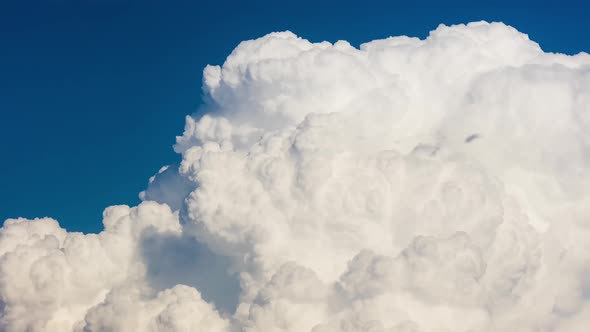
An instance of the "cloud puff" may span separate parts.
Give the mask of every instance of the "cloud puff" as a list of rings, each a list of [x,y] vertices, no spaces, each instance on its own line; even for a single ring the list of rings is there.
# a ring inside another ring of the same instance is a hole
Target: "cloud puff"
[[[179,165],[162,168],[140,195],[143,201],[138,207],[115,206],[105,209],[103,233],[86,235],[66,232],[53,219],[8,219],[0,231],[0,328],[7,331],[308,331],[312,332],[523,331],[586,331],[590,309],[590,115],[590,55],[583,53],[574,56],[546,53],[527,36],[504,24],[479,22],[466,25],[440,26],[424,40],[402,36],[368,42],[356,48],[344,41],[312,43],[287,31],[240,43],[222,66],[206,66],[203,77],[207,115],[187,117],[185,129],[174,148],[183,158]]]

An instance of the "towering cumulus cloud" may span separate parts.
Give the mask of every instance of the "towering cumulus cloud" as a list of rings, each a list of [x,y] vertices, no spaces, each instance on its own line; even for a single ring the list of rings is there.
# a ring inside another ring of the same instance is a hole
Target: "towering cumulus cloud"
[[[207,66],[204,71],[205,116],[187,116],[184,134],[178,137],[174,150],[183,156],[180,165],[165,167],[151,179],[138,207],[114,206],[104,210],[104,231],[98,234],[67,233],[54,219],[9,219],[0,231],[0,331],[63,331],[362,332],[586,332],[590,323],[590,55],[583,53],[574,56],[546,53],[525,35],[504,24],[479,22],[466,25],[440,26],[425,39],[394,37],[365,43],[358,49],[344,41],[312,43],[287,31],[240,43],[221,66]]]

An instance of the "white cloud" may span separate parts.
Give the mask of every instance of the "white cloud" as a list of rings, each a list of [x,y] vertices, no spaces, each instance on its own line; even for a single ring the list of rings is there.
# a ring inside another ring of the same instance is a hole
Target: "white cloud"
[[[8,331],[309,331],[313,332],[472,331],[586,331],[590,306],[590,115],[590,56],[584,53],[573,56],[545,53],[525,35],[501,23],[480,22],[448,27],[441,25],[426,39],[395,37],[369,42],[356,49],[345,41],[312,43],[286,31],[241,43],[221,66],[207,66],[204,71],[204,89],[210,113],[200,118],[187,117],[184,135],[177,138],[176,151],[182,155],[181,165],[161,169],[140,197],[145,201],[137,207],[115,206],[104,211],[105,230],[96,236],[65,232],[53,219],[8,220],[0,231],[0,329]]]

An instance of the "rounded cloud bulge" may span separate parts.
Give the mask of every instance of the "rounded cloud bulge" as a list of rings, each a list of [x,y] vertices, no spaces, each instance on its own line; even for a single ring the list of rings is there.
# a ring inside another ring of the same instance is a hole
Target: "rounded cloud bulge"
[[[548,54],[526,35],[502,23],[473,22],[466,25],[438,26],[425,40],[403,36],[372,41],[355,48],[345,41],[313,43],[286,31],[239,43],[222,66],[207,66],[203,72],[204,114],[187,116],[184,132],[173,147],[182,157],[181,163],[162,168],[150,181],[137,207],[111,206],[103,214],[104,231],[96,235],[64,231],[55,219],[8,219],[0,230],[0,331],[93,331],[351,332],[586,332],[590,317],[590,54]]]

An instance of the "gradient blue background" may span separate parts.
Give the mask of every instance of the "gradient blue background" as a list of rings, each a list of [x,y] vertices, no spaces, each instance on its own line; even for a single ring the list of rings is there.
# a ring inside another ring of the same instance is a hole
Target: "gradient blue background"
[[[503,21],[530,35],[544,50],[571,54],[590,49],[588,8],[573,2],[494,2],[409,2],[404,1],[320,2],[290,1],[262,2],[66,0],[0,0],[0,218],[50,216],[57,219],[69,230],[95,232],[101,229],[101,213],[106,206],[117,204],[135,205],[139,202],[137,193],[145,188],[148,179],[163,165],[179,161],[171,147],[183,128],[184,116],[197,110],[201,97],[201,70],[207,64],[220,64],[240,41],[258,37],[272,31],[288,30],[313,41],[346,39],[354,45],[374,39],[404,34],[423,38],[440,23],[451,24],[478,20]]]

